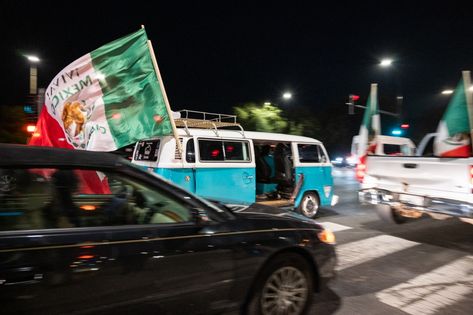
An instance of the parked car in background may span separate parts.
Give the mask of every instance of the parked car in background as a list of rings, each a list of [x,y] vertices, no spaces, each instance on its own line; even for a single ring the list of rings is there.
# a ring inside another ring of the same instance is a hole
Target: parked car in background
[[[301,314],[308,308],[314,291],[320,290],[323,283],[333,275],[335,259],[333,234],[311,220],[292,212],[280,212],[275,215],[251,206],[239,214],[200,198],[130,163],[116,155],[92,152],[0,144],[0,297],[2,314],[157,314],[204,314],[219,313],[232,309],[244,314],[271,314],[275,310],[281,313]]]

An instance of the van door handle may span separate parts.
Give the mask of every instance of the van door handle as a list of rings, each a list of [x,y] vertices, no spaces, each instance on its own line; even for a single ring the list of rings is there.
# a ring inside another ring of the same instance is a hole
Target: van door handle
[[[403,166],[404,168],[413,169],[418,167],[418,164],[412,163],[404,163]]]

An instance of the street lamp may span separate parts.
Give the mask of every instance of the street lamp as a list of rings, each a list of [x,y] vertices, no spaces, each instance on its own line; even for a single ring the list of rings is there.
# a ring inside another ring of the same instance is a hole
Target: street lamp
[[[30,62],[37,63],[40,61],[39,57],[32,55],[27,55],[26,57]]]
[[[392,65],[393,61],[392,59],[384,58],[386,59],[382,59],[379,65],[382,67],[388,67]]]
[[[446,95],[454,94],[453,93],[454,91],[450,89],[449,89],[442,91],[441,94]]]
[[[288,100],[292,98],[292,93],[288,92],[284,92],[282,96],[284,100]]]

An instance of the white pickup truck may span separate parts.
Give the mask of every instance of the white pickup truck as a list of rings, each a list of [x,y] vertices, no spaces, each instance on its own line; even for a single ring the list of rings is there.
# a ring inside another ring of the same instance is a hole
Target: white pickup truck
[[[391,222],[402,223],[411,218],[417,218],[427,214],[436,219],[442,219],[450,217],[457,217],[466,222],[473,224],[473,158],[451,158],[423,157],[369,156],[366,163],[365,174],[359,194],[359,202],[377,205],[378,214],[384,219]]]

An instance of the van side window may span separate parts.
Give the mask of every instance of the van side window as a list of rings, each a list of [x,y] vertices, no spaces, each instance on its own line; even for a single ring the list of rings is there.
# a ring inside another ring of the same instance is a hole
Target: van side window
[[[302,163],[324,163],[328,160],[323,150],[319,145],[303,144],[298,144],[299,160]]]
[[[226,161],[230,160],[237,161],[249,161],[250,159],[248,151],[248,143],[246,142],[234,142],[224,141],[224,147],[225,159]]]
[[[209,140],[198,140],[199,144],[200,160],[203,161],[224,161],[223,148],[223,142],[221,141]]]
[[[327,163],[329,160],[322,147],[323,146],[317,145],[319,153],[319,157],[320,163]]]
[[[246,141],[230,141],[214,140],[210,140],[198,139],[199,147],[200,156],[199,157],[201,161],[220,161],[241,162],[245,162],[250,161],[249,147],[249,143]]]
[[[189,163],[195,163],[195,152],[194,141],[193,139],[189,139],[187,142],[186,147],[186,161]]]

